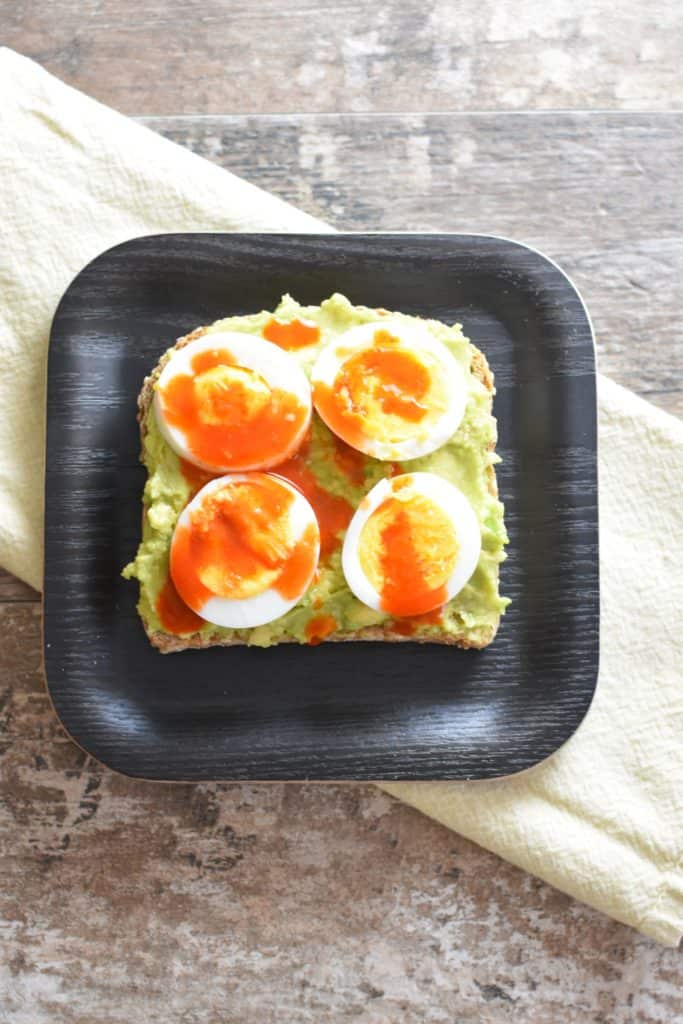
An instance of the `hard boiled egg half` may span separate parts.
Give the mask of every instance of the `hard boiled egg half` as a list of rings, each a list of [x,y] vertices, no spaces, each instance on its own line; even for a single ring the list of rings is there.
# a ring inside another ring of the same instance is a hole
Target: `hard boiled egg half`
[[[233,332],[218,332],[203,335],[174,351],[164,366],[156,385],[154,399],[155,414],[164,437],[178,455],[200,467],[214,473],[270,468],[293,454],[302,442],[312,416],[310,387],[305,375],[293,357],[273,343],[252,335]]]
[[[320,543],[318,524],[312,508],[304,496],[284,479],[264,472],[225,475],[206,484],[180,514],[172,539],[170,553],[170,573],[175,587],[183,601],[203,619],[220,626],[235,628],[255,627],[271,621],[284,614],[298,602],[310,585],[317,567]]]
[[[316,409],[328,427],[348,444],[377,459],[404,461],[431,453],[445,443],[457,429],[463,417],[467,398],[467,386],[463,373],[449,350],[420,325],[394,321],[359,325],[342,334],[322,351],[312,371],[313,398]]]
[[[481,546],[480,526],[470,503],[460,490],[441,477],[426,471],[381,480],[365,497],[351,520],[343,545],[342,568],[348,585],[358,599],[373,609],[398,617],[424,614],[444,604],[458,593],[471,577],[478,563]]]

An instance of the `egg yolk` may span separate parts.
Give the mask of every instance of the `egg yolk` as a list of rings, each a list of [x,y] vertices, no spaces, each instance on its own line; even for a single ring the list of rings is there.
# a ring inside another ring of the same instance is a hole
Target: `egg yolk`
[[[252,420],[258,416],[271,401],[271,389],[259,374],[247,368],[222,364],[212,367],[194,377],[193,388],[197,403],[197,411],[200,422],[207,425],[215,425],[223,427]]]
[[[361,530],[358,546],[358,556],[361,569],[380,597],[381,608],[393,616],[422,615],[444,604],[447,599],[447,583],[455,568],[459,550],[457,535],[451,519],[436,502],[406,485],[383,501],[369,517]]]
[[[191,373],[179,373],[169,379],[159,391],[162,410],[167,423],[181,431],[191,452],[199,462],[224,470],[270,465],[293,452],[308,415],[308,409],[289,391],[270,387],[259,373],[237,364],[229,351],[222,348],[198,352],[191,360]]]
[[[181,598],[198,612],[211,597],[219,597],[235,600],[247,599],[272,588],[288,600],[302,593],[315,568],[318,555],[318,528],[312,522],[299,538],[293,537],[290,512],[294,497],[290,489],[275,479],[264,474],[254,474],[252,479],[232,483],[208,495],[189,515],[189,524],[179,524],[173,537],[170,565],[172,579]]]
[[[375,333],[372,346],[351,354],[343,363],[336,377],[332,388],[319,382],[314,386],[315,405],[331,429],[349,443],[359,448],[367,437],[389,443],[396,443],[425,434],[433,422],[447,410],[448,394],[438,363],[429,352],[411,348],[382,328]]]

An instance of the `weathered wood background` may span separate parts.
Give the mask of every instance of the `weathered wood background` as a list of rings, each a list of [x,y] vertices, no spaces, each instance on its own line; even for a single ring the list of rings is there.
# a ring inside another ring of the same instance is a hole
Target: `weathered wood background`
[[[49,0],[1,0],[0,42],[37,59],[56,75],[127,114],[340,112],[491,110],[538,108],[678,109],[681,105],[680,57],[683,16],[679,0],[660,0],[646,5],[635,0],[615,4],[610,0],[523,0],[522,4],[492,0],[337,0]]]
[[[561,264],[580,289],[593,318],[601,370],[671,412],[683,415],[683,333],[679,312],[683,307],[683,188],[683,114],[553,113],[216,117],[143,118],[143,123],[343,230],[457,231],[503,235],[537,247]]]
[[[249,1021],[464,1022],[554,1024],[670,1024],[683,1019],[682,959],[532,878],[367,786],[160,786],[114,776],[83,755],[65,736],[51,712],[42,683],[38,594],[0,572],[0,1021],[14,1024],[95,1024],[139,1020],[207,1024]],[[233,114],[144,118],[150,127],[345,229],[466,230],[505,234],[538,246],[561,263],[581,288],[595,321],[601,369],[672,413],[683,414],[681,166],[683,115],[665,112],[683,105],[679,60],[683,8],[673,0],[647,6],[590,0],[580,8],[562,0],[531,0],[521,5],[440,2],[323,5],[318,2],[205,3],[54,0],[53,4],[0,0],[0,41],[34,57],[66,80],[131,114]],[[448,113],[526,107],[658,108],[659,113]],[[276,114],[288,111],[355,111],[351,114]]]

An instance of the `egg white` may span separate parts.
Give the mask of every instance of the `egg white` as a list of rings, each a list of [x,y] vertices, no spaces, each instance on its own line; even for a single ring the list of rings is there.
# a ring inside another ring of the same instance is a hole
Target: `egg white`
[[[388,442],[367,436],[359,450],[381,461],[405,461],[432,453],[444,444],[456,431],[462,420],[467,402],[467,383],[458,363],[445,345],[432,336],[426,328],[418,324],[407,324],[401,321],[383,320],[353,327],[339,336],[322,350],[312,370],[312,385],[321,384],[333,389],[336,378],[347,359],[363,350],[372,348],[375,334],[379,329],[399,338],[405,350],[422,351],[429,353],[437,363],[448,392],[448,405],[443,414],[427,430],[416,425],[416,436],[393,442]],[[318,409],[321,419],[326,420],[322,412]],[[334,431],[330,423],[327,427]]]
[[[255,627],[275,620],[295,606],[309,588],[316,570],[319,553],[319,540],[318,548],[310,577],[297,595],[287,600],[273,587],[246,599],[232,599],[220,596],[211,597],[200,607],[191,606],[193,611],[208,622],[220,626],[238,629]],[[292,538],[298,541],[311,524],[318,526],[314,511],[305,497],[287,481],[278,476],[277,481],[294,495],[294,500],[289,509]],[[207,483],[185,508],[179,517],[175,529],[189,526],[192,511],[198,508],[209,495],[232,483],[247,482],[253,477],[249,474],[237,473],[223,476]],[[182,590],[174,579],[176,589],[182,598]]]
[[[291,355],[273,343],[254,335],[225,331],[206,334],[175,350],[161,372],[154,393],[154,410],[162,435],[173,450],[184,459],[210,472],[243,471],[266,469],[283,461],[298,448],[309,426],[312,412],[311,388],[306,375]],[[190,362],[199,352],[225,347],[233,356],[237,365],[258,373],[270,388],[290,392],[307,411],[302,427],[286,450],[270,458],[237,467],[216,466],[202,461],[190,450],[184,432],[167,422],[159,392],[174,377],[180,374],[195,375]]]
[[[451,521],[456,534],[459,547],[457,558],[453,571],[446,584],[446,599],[450,600],[466,585],[477,567],[481,549],[481,532],[477,517],[469,501],[459,489],[443,478],[428,472],[406,473],[412,480],[411,492],[416,491],[435,502]],[[371,515],[387,498],[394,497],[401,501],[401,490],[394,490],[392,485],[403,478],[399,476],[392,479],[383,479],[368,492],[351,520],[344,541],[342,553],[342,568],[349,588],[362,603],[377,611],[382,611],[381,596],[364,573],[359,559],[359,543],[362,530]]]

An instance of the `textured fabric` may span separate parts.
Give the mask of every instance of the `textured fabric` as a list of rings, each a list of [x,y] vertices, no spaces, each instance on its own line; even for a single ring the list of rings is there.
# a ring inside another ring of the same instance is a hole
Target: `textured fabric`
[[[599,380],[602,613],[600,681],[591,710],[575,736],[548,761],[515,778],[481,783],[385,784],[387,791],[576,897],[672,946],[683,932],[683,882],[681,864],[683,828],[683,711],[678,649],[683,601],[683,425],[607,380]],[[42,578],[42,495],[45,361],[50,322],[61,293],[82,266],[105,248],[139,234],[169,230],[327,230],[326,226],[59,83],[35,64],[7,50],[0,50],[0,348],[5,369],[0,378],[0,563],[39,589]]]
[[[42,478],[44,454],[44,403],[46,355],[51,320],[59,299],[75,274],[101,251],[135,236],[164,231],[329,230],[324,224],[64,85],[32,62],[3,47],[0,54],[0,345],[4,366],[0,379],[0,407],[3,421],[0,454],[0,563],[40,590],[42,579]]]
[[[683,697],[680,638],[683,631],[683,424],[602,376],[599,380],[600,566],[601,578],[601,658],[598,688],[588,715],[573,737],[552,758],[519,776],[491,782],[386,784],[385,789],[445,824],[572,895],[670,945],[677,945],[683,931]]]

